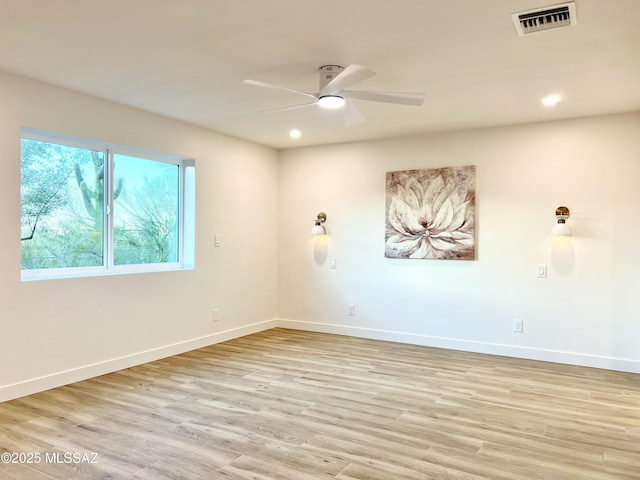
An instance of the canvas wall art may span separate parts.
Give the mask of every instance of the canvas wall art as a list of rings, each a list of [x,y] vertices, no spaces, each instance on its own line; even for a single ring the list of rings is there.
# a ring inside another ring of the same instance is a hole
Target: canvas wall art
[[[386,172],[386,201],[385,256],[391,258],[475,260],[475,166],[464,166],[429,169]]]

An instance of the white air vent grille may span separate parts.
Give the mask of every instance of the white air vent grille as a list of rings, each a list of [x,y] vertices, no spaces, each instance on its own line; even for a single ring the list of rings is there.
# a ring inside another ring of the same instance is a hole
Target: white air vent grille
[[[577,21],[575,3],[572,2],[514,14],[511,16],[518,35],[522,36],[534,33],[567,26],[576,25]]]

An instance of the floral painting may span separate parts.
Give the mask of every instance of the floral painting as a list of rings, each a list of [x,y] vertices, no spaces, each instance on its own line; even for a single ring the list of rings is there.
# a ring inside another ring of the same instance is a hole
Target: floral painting
[[[464,166],[433,169],[388,172],[386,176],[386,206],[385,257],[392,258],[433,259],[450,259],[471,260],[475,259],[475,166]]]

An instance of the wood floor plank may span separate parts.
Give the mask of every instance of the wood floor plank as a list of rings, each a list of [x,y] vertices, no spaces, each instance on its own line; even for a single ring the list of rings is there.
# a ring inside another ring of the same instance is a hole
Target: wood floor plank
[[[0,453],[23,452],[47,453],[51,461],[34,464],[0,463],[0,478],[28,480],[123,479],[334,480],[534,480],[640,480],[640,375],[333,335],[282,329],[274,329],[0,404]],[[52,461],[70,452],[97,452],[97,464]]]

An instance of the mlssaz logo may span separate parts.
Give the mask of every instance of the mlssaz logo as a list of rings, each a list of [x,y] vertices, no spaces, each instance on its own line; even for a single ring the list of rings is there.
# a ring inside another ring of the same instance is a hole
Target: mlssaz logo
[[[82,464],[80,463],[94,464],[98,463],[97,460],[98,454],[94,452],[45,452],[45,463],[58,464]]]

